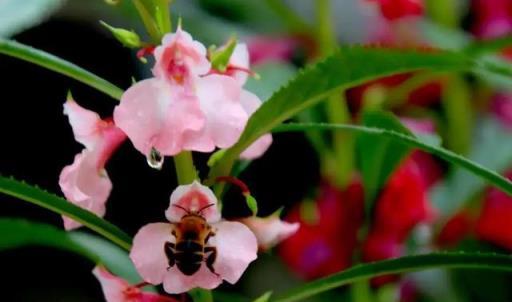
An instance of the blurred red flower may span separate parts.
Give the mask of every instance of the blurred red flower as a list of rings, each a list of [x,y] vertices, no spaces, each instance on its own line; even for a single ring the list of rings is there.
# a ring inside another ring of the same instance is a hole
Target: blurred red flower
[[[442,228],[437,237],[436,241],[439,246],[444,247],[448,247],[456,245],[459,242],[474,231],[474,219],[468,210],[462,210],[449,219]]]
[[[398,19],[405,17],[414,16],[419,16],[423,15],[424,9],[424,5],[422,0],[366,0],[372,2],[376,2],[379,6],[382,16],[388,20],[392,21]]]
[[[510,226],[512,219],[512,197],[501,191],[495,188],[489,188],[486,194],[482,210],[476,224],[476,234],[479,239],[490,242],[499,246],[512,250],[512,229]],[[512,179],[512,170],[506,173],[507,178]]]
[[[508,0],[473,0],[471,11],[473,12],[475,21],[474,22],[472,30],[475,35],[480,38],[493,38],[508,34],[512,31],[512,2]]]
[[[305,279],[313,279],[334,273],[351,266],[353,254],[357,244],[357,233],[363,221],[364,201],[362,184],[358,181],[354,181],[346,190],[341,191],[327,182],[321,185],[319,194],[315,202],[318,216],[315,222],[306,221],[301,216],[300,204],[293,208],[285,220],[291,222],[300,222],[300,228],[296,233],[281,243],[279,247],[279,252],[284,261],[292,270]]]

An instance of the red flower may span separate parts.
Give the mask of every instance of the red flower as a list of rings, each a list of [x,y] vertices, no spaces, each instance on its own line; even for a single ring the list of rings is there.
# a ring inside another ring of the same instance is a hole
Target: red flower
[[[427,188],[422,174],[416,162],[409,158],[394,172],[382,192],[375,206],[375,219],[373,227],[381,232],[394,235],[400,241],[405,240],[410,232],[418,223],[430,220],[433,215],[433,210],[430,205],[427,195]]]
[[[398,257],[403,254],[403,246],[400,240],[393,234],[382,232],[378,229],[373,229],[367,237],[362,248],[363,262],[371,262],[389,259]],[[398,280],[398,275],[385,275],[371,279],[371,284],[376,287]]]
[[[479,239],[484,240],[505,248],[512,250],[512,230],[511,226],[512,218],[512,196],[510,196],[505,193],[494,188],[490,188],[486,193],[484,203],[481,214],[477,221],[476,228],[476,234]],[[512,179],[512,171],[506,173],[507,178]]]
[[[472,11],[475,15],[475,22],[473,26],[473,31],[475,35],[481,38],[491,38],[509,34],[512,30],[512,3],[508,0],[473,0],[472,5]]]
[[[369,1],[376,2],[379,6],[381,13],[386,19],[391,21],[405,17],[414,16],[419,16],[423,15],[424,9],[424,5],[422,0],[367,0]]]
[[[443,247],[453,246],[459,242],[463,239],[468,235],[473,232],[474,224],[474,220],[470,213],[466,210],[462,210],[449,219],[443,227],[440,232],[437,238],[437,244]]]
[[[326,183],[321,186],[319,195],[316,202],[318,217],[315,223],[304,221],[300,214],[300,206],[295,207],[285,219],[290,222],[300,222],[300,228],[296,233],[281,243],[279,251],[285,263],[299,275],[306,279],[313,279],[334,273],[351,266],[353,253],[357,243],[357,233],[362,223],[363,217],[363,194],[362,185],[358,182],[353,182],[345,191],[341,191]]]

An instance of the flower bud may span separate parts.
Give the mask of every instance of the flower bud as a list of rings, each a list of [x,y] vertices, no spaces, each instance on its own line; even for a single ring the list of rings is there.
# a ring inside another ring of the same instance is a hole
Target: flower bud
[[[113,27],[106,23],[102,21],[100,21],[101,24],[111,32],[118,41],[122,43],[125,47],[132,48],[137,48],[141,47],[141,42],[139,36],[132,30],[130,31],[125,29]]]

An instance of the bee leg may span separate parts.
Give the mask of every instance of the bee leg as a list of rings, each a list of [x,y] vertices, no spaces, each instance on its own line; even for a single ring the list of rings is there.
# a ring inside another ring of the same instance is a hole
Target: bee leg
[[[210,253],[206,258],[205,260],[207,268],[214,274],[218,277],[220,277],[221,276],[217,273],[216,273],[214,268],[213,265],[216,259],[217,255],[217,249],[214,247],[210,246],[206,246],[204,249],[205,254],[206,253]]]
[[[167,271],[168,270],[175,265],[175,244],[171,242],[166,242],[164,245],[164,251],[167,257],[169,265],[169,267],[167,267]]]

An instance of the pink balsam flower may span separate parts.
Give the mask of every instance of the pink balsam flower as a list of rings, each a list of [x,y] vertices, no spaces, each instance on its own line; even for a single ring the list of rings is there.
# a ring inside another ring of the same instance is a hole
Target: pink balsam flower
[[[105,204],[112,188],[112,184],[104,168],[105,164],[114,152],[126,138],[125,134],[110,121],[101,119],[96,113],[83,108],[74,101],[70,99],[64,105],[64,114],[68,116],[76,140],[84,145],[85,149],[80,153],[76,155],[73,163],[65,167],[62,171],[59,178],[59,185],[66,199],[78,206],[88,210],[101,217],[105,215]],[[63,216],[65,230],[72,230],[82,225],[67,217]]]
[[[166,292],[174,294],[184,292],[197,287],[208,289],[216,288],[225,280],[232,284],[236,283],[250,263],[257,258],[257,241],[253,233],[242,223],[221,220],[221,215],[217,205],[217,199],[211,190],[195,181],[191,184],[177,187],[170,197],[170,205],[165,214],[170,223],[150,223],[141,228],[135,236],[130,256],[137,270],[146,282],[156,285],[162,283]]]
[[[162,41],[162,45],[157,47],[154,52],[156,61],[153,70],[154,77],[137,83],[128,89],[123,95],[120,103],[114,111],[114,121],[128,136],[137,150],[147,156],[154,150],[163,155],[173,156],[183,151],[211,152],[218,148],[229,148],[237,141],[243,130],[250,115],[261,105],[261,101],[254,95],[241,88],[247,76],[238,71],[228,74],[210,73],[211,65],[207,57],[206,48],[200,43],[193,40],[191,36],[180,28],[175,33],[165,35]],[[261,138],[241,156],[245,158],[260,157],[272,142],[269,134]],[[238,45],[232,60],[241,67],[248,66],[248,56],[246,47]]]
[[[264,218],[256,217],[248,217],[239,220],[248,227],[255,235],[257,239],[260,250],[266,250],[271,248],[296,233],[300,226],[299,222],[291,223],[281,220],[278,215],[274,214]]]
[[[141,291],[141,287],[146,284],[136,285],[131,285],[125,280],[112,274],[105,268],[101,266],[94,267],[93,273],[100,283],[106,300],[106,302],[177,302],[177,300],[173,298],[164,296],[154,293]]]

